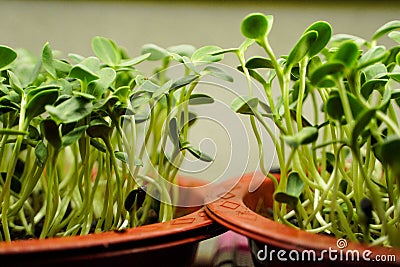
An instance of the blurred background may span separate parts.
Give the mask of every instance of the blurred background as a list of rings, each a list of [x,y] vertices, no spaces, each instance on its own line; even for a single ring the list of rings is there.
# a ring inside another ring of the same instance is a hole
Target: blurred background
[[[243,40],[240,31],[240,24],[243,17],[252,12],[259,12],[274,15],[274,25],[269,38],[276,55],[288,54],[299,37],[310,24],[318,20],[328,21],[334,29],[334,34],[343,33],[356,35],[366,39],[370,38],[375,30],[388,21],[400,18],[400,1],[299,1],[225,1],[221,0],[205,1],[35,1],[4,1],[0,2],[1,17],[0,43],[15,48],[26,48],[39,56],[45,42],[49,42],[52,48],[67,53],[75,53],[87,56],[93,55],[91,48],[92,37],[99,35],[113,39],[119,45],[125,47],[131,56],[139,55],[143,44],[152,43],[165,47],[180,44],[189,44],[199,47],[206,45],[217,45],[223,48],[237,47]],[[235,84],[199,88],[213,96],[218,100],[215,105],[199,112],[205,113],[192,133],[191,138],[202,148],[215,156],[215,162],[207,166],[188,163],[186,165],[188,175],[198,176],[211,181],[216,179],[237,176],[257,168],[258,155],[256,147],[248,127],[247,118],[235,116],[228,106],[237,93],[246,93],[245,84],[239,78]],[[214,243],[210,241],[202,244],[199,254],[199,262],[208,262],[215,250]],[[274,164],[273,149],[271,144],[266,152],[268,163]],[[238,63],[233,56],[225,56],[224,64],[234,66]]]

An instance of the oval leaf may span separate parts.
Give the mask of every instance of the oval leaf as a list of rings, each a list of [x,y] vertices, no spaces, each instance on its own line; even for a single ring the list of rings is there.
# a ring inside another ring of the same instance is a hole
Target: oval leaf
[[[198,63],[200,64],[216,62],[220,61],[224,58],[223,54],[215,55],[212,53],[221,50],[221,48],[217,46],[204,46],[195,51],[191,57],[191,61],[194,63]]]
[[[311,47],[313,43],[317,40],[318,34],[316,31],[309,31],[305,33],[304,33],[296,44],[291,51],[287,59],[287,62],[285,66],[287,70],[290,69],[307,55],[308,55],[310,47]]]
[[[49,89],[51,90],[40,91],[42,92],[38,93],[33,97],[29,101],[26,106],[26,114],[27,118],[29,121],[31,120],[35,117],[45,112],[45,106],[48,105],[52,105],[57,99],[59,95],[59,90],[57,89]]]
[[[145,54],[150,53],[150,55],[147,59],[151,61],[156,61],[168,56],[169,55],[167,51],[165,49],[158,46],[154,44],[147,44],[143,46],[141,50],[141,54]]]
[[[247,38],[252,39],[261,39],[265,37],[269,30],[269,23],[268,18],[264,14],[258,13],[253,13],[251,14],[250,14],[244,18],[241,24],[241,31],[243,35]]]
[[[333,57],[333,60],[341,62],[347,67],[349,68],[353,66],[356,62],[359,56],[359,48],[355,42],[351,41],[348,41],[343,43],[335,53]]]
[[[368,66],[380,61],[384,58],[389,55],[389,54],[388,50],[387,52],[384,46],[375,46],[369,50],[364,54],[363,54],[359,60],[358,66],[358,69],[362,69]]]
[[[211,97],[205,94],[192,94],[191,96],[190,94],[189,104],[191,105],[195,105],[210,104],[214,103],[214,99]]]
[[[309,127],[305,127],[301,130],[293,135],[289,136],[283,136],[284,141],[290,146],[295,148],[299,146],[308,144],[313,142],[317,140],[318,136],[318,128],[311,126]]]
[[[173,83],[170,88],[170,90],[175,90],[185,86],[193,82],[199,78],[199,75],[188,75],[174,82]]]
[[[78,79],[82,81],[91,82],[91,81],[99,79],[99,76],[91,70],[86,66],[82,64],[78,64],[71,68],[71,70],[69,74],[69,77]]]
[[[69,123],[79,121],[87,116],[91,113],[93,109],[93,105],[91,101],[83,97],[75,96],[63,102],[56,107],[48,105],[45,108],[54,119],[61,122],[65,123]]]
[[[0,46],[0,69],[3,69],[12,63],[17,58],[17,54],[12,48],[5,46]]]
[[[37,161],[38,162],[40,166],[42,166],[46,163],[48,155],[47,148],[43,141],[40,141],[35,147],[35,154]]]
[[[273,69],[274,67],[271,60],[270,59],[258,56],[254,56],[256,57],[253,57],[248,60],[247,61],[245,65],[246,68],[251,69],[264,68]]]
[[[103,68],[98,72],[99,79],[92,81],[88,86],[86,93],[90,94],[98,98],[102,96],[112,84],[115,81],[116,77],[116,73],[114,69],[110,68]]]
[[[186,148],[192,155],[201,160],[205,162],[212,162],[214,159],[210,156],[203,152],[193,147],[189,146],[186,147]]]
[[[232,102],[231,107],[235,112],[241,114],[254,115],[254,111],[258,109],[257,108],[259,101],[257,97],[247,96],[241,96],[239,97],[238,97]]]
[[[48,42],[44,45],[42,52],[42,64],[45,69],[52,77],[56,79],[57,78],[57,74],[55,68],[53,64],[53,54]]]
[[[375,148],[375,153],[378,159],[380,159],[384,166],[387,166],[391,167],[396,177],[399,178],[400,176],[400,152],[399,154],[400,148],[400,138],[392,136],[392,137],[387,138],[384,142],[377,145],[376,150]]]
[[[212,76],[216,77],[229,82],[233,82],[234,80],[232,76],[226,73],[223,69],[212,66],[208,66],[203,69],[203,73],[205,73]]]
[[[376,31],[372,37],[372,40],[376,40],[384,35],[386,35],[385,34],[397,29],[400,29],[400,22],[399,20],[395,20],[387,23],[382,26]]]
[[[103,37],[98,36],[93,38],[92,43],[92,48],[96,56],[107,65],[110,66],[116,66],[120,63],[121,57],[121,53],[117,45],[111,40]]]
[[[342,72],[344,70],[344,66],[343,63],[337,62],[333,62],[331,63],[326,63],[317,68],[311,75],[310,80],[313,85],[318,85],[321,81],[325,80],[329,76]]]
[[[79,140],[88,127],[89,126],[85,125],[74,129],[62,137],[62,143],[63,147],[65,147],[73,144]]]
[[[357,117],[355,125],[351,134],[351,148],[353,149],[354,153],[359,154],[360,152],[358,141],[362,134],[368,127],[368,125],[371,121],[374,116],[376,111],[374,109],[370,109],[365,111],[360,115]]]
[[[61,147],[62,141],[60,135],[58,126],[55,121],[50,119],[46,119],[41,122],[41,128],[44,136],[53,147],[57,150]]]
[[[307,28],[305,32],[314,31],[318,32],[317,38],[311,45],[308,52],[309,57],[313,57],[313,56],[318,54],[322,49],[326,47],[330,40],[332,35],[332,28],[330,24],[324,21],[317,21]]]
[[[172,52],[170,53],[178,54],[178,55],[183,57],[184,56],[190,58],[196,50],[196,49],[194,46],[185,44],[181,44],[183,45],[178,45],[167,48],[167,51]]]

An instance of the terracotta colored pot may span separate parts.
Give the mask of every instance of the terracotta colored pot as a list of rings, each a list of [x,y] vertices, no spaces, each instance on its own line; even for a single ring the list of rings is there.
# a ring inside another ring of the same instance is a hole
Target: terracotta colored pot
[[[308,266],[312,265],[335,266],[339,265],[374,266],[380,265],[391,266],[400,266],[400,250],[383,247],[370,247],[356,243],[323,235],[310,233],[287,226],[266,218],[255,212],[256,208],[265,211],[272,206],[274,186],[271,180],[267,178],[264,179],[260,173],[256,173],[243,176],[233,189],[221,196],[218,200],[207,205],[206,209],[207,213],[211,218],[227,228],[244,235],[248,237],[255,266],[286,266],[290,264],[297,266]],[[263,180],[262,184],[253,192],[249,193],[249,185],[254,177]],[[220,185],[218,190],[224,190],[224,185]]]
[[[194,260],[199,241],[215,236],[226,230],[214,222],[207,215],[203,207],[195,207],[193,208],[181,208],[180,213],[186,213],[186,215],[164,223],[158,223],[130,229],[123,232],[108,232],[83,236],[59,238],[51,238],[43,240],[25,240],[9,242],[0,242],[0,266],[74,266],[119,266],[190,266]],[[188,186],[198,186],[204,183],[194,179],[180,178],[179,185]],[[200,198],[200,195],[187,195],[179,197],[193,197]]]

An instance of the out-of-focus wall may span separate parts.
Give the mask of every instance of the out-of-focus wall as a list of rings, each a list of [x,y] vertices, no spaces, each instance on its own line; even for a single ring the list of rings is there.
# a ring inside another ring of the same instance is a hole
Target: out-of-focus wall
[[[152,42],[164,46],[182,43],[189,43],[199,46],[210,44],[217,44],[223,47],[229,47],[240,43],[241,39],[239,28],[241,20],[245,15],[251,12],[261,12],[274,15],[275,19],[274,26],[270,39],[279,54],[288,51],[299,36],[307,26],[316,20],[325,20],[331,23],[337,33],[344,32],[356,34],[368,38],[377,27],[390,20],[399,18],[400,2],[394,1],[385,2],[375,1],[271,1],[250,2],[242,1],[91,1],[8,1],[2,0],[0,4],[1,12],[0,21],[1,25],[0,42],[15,47],[25,47],[39,53],[45,41],[49,41],[52,47],[65,51],[87,54],[91,53],[90,46],[90,41],[93,36],[100,35],[110,37],[133,53],[138,52],[142,44]]]
[[[97,35],[108,37],[127,49],[132,56],[139,54],[141,45],[148,43],[154,43],[164,47],[184,43],[192,44],[197,47],[212,44],[225,48],[237,46],[243,41],[240,32],[240,23],[243,17],[252,11],[275,15],[274,27],[270,35],[270,41],[277,55],[287,54],[306,27],[316,20],[325,20],[331,23],[335,33],[345,33],[358,35],[368,39],[378,27],[390,20],[399,19],[400,9],[400,2],[326,1],[297,1],[293,2],[281,1],[264,2],[228,1],[192,1],[188,2],[160,1],[47,1],[0,1],[1,16],[0,43],[15,48],[22,47],[31,50],[39,56],[44,43],[48,41],[53,49],[81,54],[88,56],[92,54],[90,46],[91,39]],[[221,177],[228,177],[257,168],[257,150],[250,132],[245,132],[243,126],[248,129],[247,118],[236,118],[229,109],[229,102],[233,99],[235,90],[245,93],[245,84],[239,80],[235,85],[228,85],[229,90],[208,87],[203,89],[216,97],[218,102],[215,108],[209,108],[206,115],[196,128],[191,137],[207,150],[218,154],[215,163],[209,166],[201,164],[194,168],[189,161],[185,166],[204,171],[196,174],[196,171],[188,173],[212,180]],[[237,60],[232,56],[228,56],[224,62],[235,66]],[[266,152],[267,161],[273,161],[272,148]],[[208,135],[211,139],[202,139]]]

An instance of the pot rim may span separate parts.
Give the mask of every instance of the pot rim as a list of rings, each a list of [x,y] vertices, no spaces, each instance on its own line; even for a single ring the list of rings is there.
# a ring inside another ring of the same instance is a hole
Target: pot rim
[[[244,174],[233,188],[227,193],[214,202],[207,204],[206,209],[207,214],[214,220],[229,229],[237,232],[259,242],[287,250],[296,250],[300,251],[313,249],[317,253],[330,248],[337,249],[339,240],[345,240],[333,237],[321,235],[317,235],[285,225],[267,218],[255,212],[246,205],[248,199],[260,192],[260,187],[253,192],[249,192],[249,185],[252,179],[263,180],[263,184],[272,195],[274,188],[273,181],[259,172]],[[371,251],[373,255],[395,255],[396,259],[395,264],[400,264],[400,249],[378,246],[369,246],[350,241],[346,241],[345,250]]]
[[[78,236],[58,237],[43,239],[17,240],[9,242],[0,242],[0,257],[9,256],[15,256],[39,254],[46,254],[54,256],[58,254],[77,254],[98,253],[102,251],[117,251],[123,249],[137,250],[137,251],[163,248],[171,245],[177,245],[198,242],[224,232],[222,228],[208,217],[204,207],[198,207],[195,211],[181,217],[165,222],[146,225],[134,228],[130,228],[123,231],[111,231]],[[194,186],[203,184],[204,182],[195,178],[179,177],[179,184],[186,186]]]

